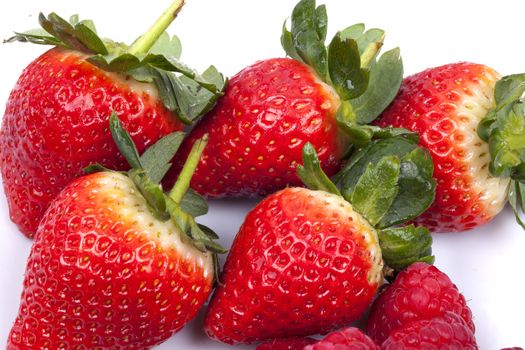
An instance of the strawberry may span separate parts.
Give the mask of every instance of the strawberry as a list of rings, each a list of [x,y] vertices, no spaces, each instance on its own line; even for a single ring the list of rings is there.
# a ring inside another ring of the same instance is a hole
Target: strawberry
[[[375,123],[380,126],[392,126],[405,128],[421,134],[421,144],[429,150],[435,165],[435,177],[437,181],[436,200],[427,212],[416,219],[415,223],[424,225],[437,232],[462,231],[472,229],[489,221],[500,212],[506,203],[508,194],[512,205],[516,208],[524,188],[520,181],[524,180],[522,161],[525,156],[523,141],[525,133],[525,109],[520,99],[525,89],[525,74],[509,76],[499,80],[500,76],[493,69],[479,64],[467,63],[457,63],[429,69],[406,78],[395,100]]]
[[[393,99],[402,79],[402,65],[398,48],[387,52],[376,61],[376,56],[382,44],[384,32],[378,29],[365,30],[362,24],[352,26],[338,33],[327,47],[325,46],[327,19],[325,5],[316,8],[315,0],[302,0],[296,5],[291,18],[291,32],[283,28],[282,45],[290,58],[273,58],[260,61],[244,69],[232,77],[223,97],[215,108],[197,124],[182,147],[182,151],[188,152],[193,141],[208,133],[210,141],[192,180],[192,187],[202,194],[211,197],[240,196],[263,196],[288,186],[300,186],[301,182],[295,171],[301,160],[301,149],[309,141],[318,153],[323,170],[330,176],[336,173],[340,168],[349,143],[360,144],[373,136],[369,129],[364,130],[358,124],[365,124],[374,119]]]
[[[385,288],[374,303],[371,309],[367,326],[367,332],[370,337],[380,344],[394,331],[408,323],[420,320],[428,320],[442,316],[448,312],[454,313],[460,316],[471,331],[474,332],[474,327],[471,310],[466,303],[464,296],[459,292],[457,287],[451,281],[447,275],[434,266],[423,263],[415,263],[399,274],[393,283]]]
[[[420,320],[409,323],[391,333],[391,334],[381,346],[382,350],[417,350],[422,349],[435,350],[444,349],[473,350],[478,349],[474,335],[472,331],[461,317],[453,313],[447,312],[442,316],[426,320]]]
[[[317,342],[314,338],[288,338],[286,339],[275,339],[269,342],[264,343],[256,347],[256,350],[302,350],[308,345],[313,344]]]
[[[235,239],[225,264],[219,285],[210,302],[205,318],[204,329],[211,338],[228,343],[248,343],[278,338],[297,337],[326,332],[339,328],[360,317],[369,304],[383,280],[383,260],[391,267],[402,268],[408,263],[419,260],[432,261],[430,246],[431,238],[425,229],[412,226],[380,229],[377,224],[397,210],[401,167],[408,165],[406,158],[395,155],[384,156],[377,164],[369,163],[364,165],[366,169],[352,190],[343,189],[342,194],[321,170],[319,160],[312,145],[306,143],[303,153],[304,166],[298,167],[298,174],[310,189],[296,187],[282,190],[267,197],[248,214]],[[399,136],[398,140],[412,145],[411,157],[419,164],[431,164],[430,157],[413,142]],[[431,171],[426,178],[431,182]]]
[[[317,343],[304,347],[304,350],[337,350],[341,349],[348,350],[379,350],[379,348],[370,338],[357,328],[353,327],[349,327],[329,334]]]
[[[25,68],[9,97],[0,131],[0,166],[11,219],[29,237],[33,236],[40,220],[52,200],[70,181],[82,174],[82,169],[92,163],[97,162],[114,169],[126,169],[126,163],[113,144],[108,129],[108,117],[113,110],[121,117],[125,127],[132,135],[140,151],[171,132],[178,130],[212,105],[217,95],[206,91],[196,94],[191,91],[198,83],[213,91],[218,88],[184,66],[173,57],[181,53],[177,38],[170,39],[163,31],[175,17],[182,2],[177,0],[142,39],[128,47],[97,37],[92,21],[79,21],[76,15],[68,22],[53,13],[48,16],[40,15],[40,22],[45,31],[17,34],[8,41],[27,41],[58,46],[43,54]],[[191,112],[185,107],[187,101],[198,102]],[[221,76],[212,68],[205,74],[216,78]],[[178,77],[174,72],[181,72],[194,78]],[[172,85],[179,82],[174,93]]]
[[[40,223],[27,265],[19,312],[8,339],[7,349],[145,349],[160,343],[179,330],[194,317],[206,300],[213,286],[215,253],[222,250],[213,240],[214,234],[208,229],[197,225],[193,217],[181,208],[190,202],[185,195],[191,174],[206,141],[201,139],[196,145],[180,178],[169,195],[165,194],[157,183],[169,166],[167,162],[182,140],[182,133],[169,134],[140,158],[129,136],[113,114],[111,129],[119,146],[133,167],[127,174],[105,170],[99,164],[89,170],[103,170],[74,180],[56,197]],[[164,152],[168,149],[174,151],[166,157]]]

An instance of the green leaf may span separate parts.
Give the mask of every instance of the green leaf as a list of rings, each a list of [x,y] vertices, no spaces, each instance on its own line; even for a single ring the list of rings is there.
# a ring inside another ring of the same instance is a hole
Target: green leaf
[[[159,184],[171,166],[171,161],[179,148],[184,138],[185,134],[182,132],[174,132],[160,139],[152,146],[147,149],[140,157],[140,162],[151,181]]]
[[[370,78],[367,90],[360,96],[350,101],[356,115],[356,121],[360,124],[369,124],[379,116],[394,99],[399,89],[403,79],[403,65],[399,49],[397,48],[386,52],[381,56],[377,62],[370,67]]]
[[[515,218],[518,224],[525,230],[525,224],[521,218],[520,213],[523,213],[525,208],[523,205],[525,200],[525,186],[516,181],[511,181],[511,183],[508,195],[508,200],[510,204],[515,215]]]
[[[129,173],[130,178],[144,198],[145,198],[149,208],[155,217],[160,220],[165,221],[169,219],[170,215],[167,210],[166,197],[160,185],[151,181],[143,169],[132,169]]]
[[[110,128],[113,139],[115,143],[119,149],[121,153],[126,159],[131,167],[137,169],[142,169],[139,155],[135,145],[128,132],[123,128],[117,115],[113,112],[109,118],[110,124]]]
[[[208,205],[206,200],[191,188],[187,190],[187,191],[181,201],[180,206],[183,210],[192,216],[195,217],[201,216],[207,214],[208,210]]]
[[[294,43],[292,33],[287,29],[286,24],[286,20],[283,24],[281,39],[281,44],[284,50],[288,56],[300,62],[304,62],[303,61],[297,52]]]
[[[339,32],[333,39],[329,46],[328,57],[328,67],[330,78],[335,89],[343,100],[347,100],[355,98],[363,94],[367,88],[369,75],[367,71],[361,68],[359,51],[356,42],[351,39],[342,39]]]
[[[500,108],[505,105],[512,103],[514,101],[522,99],[525,92],[525,73],[517,74],[506,76],[499,80],[496,85],[494,94],[496,103]]]
[[[39,16],[39,21],[42,27],[47,32],[62,42],[64,46],[89,54],[99,54],[104,55],[108,54],[107,48],[103,42],[91,28],[92,26],[83,22],[76,22],[79,18],[73,18],[76,24],[74,26],[70,23],[54,13],[50,13],[46,18],[41,12]]]
[[[150,49],[148,53],[157,55],[161,55],[178,59],[180,58],[182,51],[182,46],[179,38],[175,34],[171,38],[167,32],[163,32],[152,47]]]
[[[322,170],[320,164],[317,154],[312,144],[308,142],[303,147],[302,153],[303,161],[303,165],[299,165],[297,168],[297,172],[299,177],[308,188],[314,190],[321,190],[333,194],[340,195],[339,191],[335,185]]]
[[[361,66],[366,67],[373,62],[383,44],[385,33],[383,30],[377,28],[373,28],[365,32],[365,28],[364,24],[360,23],[351,26],[340,32],[343,39],[351,39],[356,41],[361,58]]]
[[[186,237],[197,249],[203,252],[209,251],[213,253],[220,254],[226,253],[228,251],[213,240],[218,236],[210,232],[211,230],[205,226],[197,224],[192,216],[187,213],[174,201],[170,198],[166,197],[167,206],[173,223],[180,231],[182,237]]]
[[[293,45],[297,54],[301,59],[301,61],[313,68],[321,79],[326,79],[327,75],[327,51],[324,43],[326,32],[326,23],[327,25],[326,10],[323,8],[316,8],[315,0],[301,0],[295,7],[292,13],[291,22],[291,32]]]
[[[320,41],[324,43],[327,33],[328,18],[327,15],[326,7],[325,5],[321,5],[316,8],[315,12],[316,26],[316,30]]]
[[[433,203],[435,196],[435,189],[436,183],[432,177],[433,173],[433,163],[430,154],[426,151],[420,148],[416,148],[401,159],[401,165],[398,183],[399,191],[394,201],[388,211],[379,222],[378,227],[383,228],[392,226],[406,222],[413,219],[422,213]]]
[[[520,101],[514,101],[497,112],[497,119],[493,124],[488,143],[490,152],[492,159],[490,166],[491,173],[495,176],[506,177],[511,176],[515,169],[522,164],[525,159],[525,104]]]
[[[400,169],[400,160],[395,156],[386,156],[376,164],[369,163],[366,168],[363,174],[358,180],[349,200],[356,211],[365,217],[374,227],[388,211],[394,200],[398,192],[398,181]]]
[[[343,195],[347,199],[351,199],[358,181],[363,175],[369,164],[377,164],[382,158],[394,156],[400,159],[400,169],[397,183],[399,190],[390,207],[378,224],[379,227],[385,227],[389,225],[400,224],[417,216],[424,212],[433,201],[435,194],[435,182],[432,177],[433,171],[432,159],[426,150],[417,146],[417,139],[410,134],[404,134],[400,130],[398,135],[383,139],[376,139],[354,153],[345,166],[333,179]]]
[[[426,262],[432,264],[435,258],[431,255],[432,238],[428,230],[424,227],[416,227],[410,225],[403,227],[386,229],[378,231],[379,242],[384,262],[390,267],[396,271],[402,270],[413,263],[420,261]]]
[[[298,34],[295,38],[295,44],[296,50],[303,62],[313,68],[317,74],[321,79],[326,80],[328,70],[327,51],[323,42],[319,41],[317,32],[313,31],[306,31]]]
[[[199,227],[209,238],[214,239],[219,239],[219,236],[210,228],[209,227],[202,224],[198,224]]]

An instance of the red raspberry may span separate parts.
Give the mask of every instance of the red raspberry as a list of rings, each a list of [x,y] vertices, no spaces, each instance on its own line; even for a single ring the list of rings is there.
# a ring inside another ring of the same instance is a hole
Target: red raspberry
[[[262,345],[257,346],[256,350],[302,350],[306,346],[317,342],[317,340],[312,338],[289,338],[285,339],[275,339],[271,341],[260,344]]]
[[[449,311],[461,316],[471,331],[474,332],[474,325],[472,321],[472,312],[466,304],[464,296],[459,292],[457,287],[451,281],[448,276],[433,266],[423,263],[415,263],[399,274],[393,284],[385,288],[374,303],[371,310],[367,326],[367,334],[380,345],[392,331],[410,322],[421,320],[427,320],[441,316]]]
[[[434,318],[429,320],[420,320],[408,323],[392,332],[380,348],[383,350],[418,350],[422,349],[429,350],[438,350],[442,349],[459,350],[473,350],[477,349],[476,341],[472,331],[461,317],[451,312],[447,312],[443,316]]]
[[[304,347],[304,350],[375,350],[379,350],[379,348],[370,338],[357,328],[349,327],[329,334],[320,341],[314,344]]]

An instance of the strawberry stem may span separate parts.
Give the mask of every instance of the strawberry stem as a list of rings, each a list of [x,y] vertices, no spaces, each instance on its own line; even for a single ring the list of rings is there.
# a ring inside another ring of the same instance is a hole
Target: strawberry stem
[[[142,53],[147,53],[150,49],[155,43],[163,32],[166,30],[176,17],[179,12],[184,4],[184,0],[175,0],[167,9],[147,31],[147,32],[136,40],[131,46],[128,50],[128,53],[134,55]]]
[[[202,138],[198,139],[193,145],[189,155],[182,169],[174,186],[170,192],[169,196],[175,203],[179,204],[189,188],[190,182],[194,172],[200,160],[201,156],[208,141],[208,134],[205,134]]]

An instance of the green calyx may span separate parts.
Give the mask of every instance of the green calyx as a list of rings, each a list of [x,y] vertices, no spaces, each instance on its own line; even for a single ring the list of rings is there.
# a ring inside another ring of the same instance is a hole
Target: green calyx
[[[114,112],[110,118],[110,128],[113,138],[121,153],[127,160],[131,168],[126,174],[131,179],[138,190],[145,199],[152,214],[160,221],[171,221],[185,240],[190,243],[201,252],[210,252],[214,254],[221,254],[227,251],[215,241],[219,238],[211,229],[195,222],[195,217],[206,214],[208,210],[207,201],[189,187],[191,178],[202,153],[207,142],[207,136],[196,141],[172,190],[168,193],[164,192],[160,182],[171,167],[171,161],[179,148],[184,138],[184,133],[176,132],[165,136],[139,156],[136,148],[130,136],[122,126],[116,114]],[[92,172],[109,170],[96,164],[85,169],[86,172]],[[214,255],[214,261],[218,260]]]
[[[525,105],[523,100],[525,92],[525,74],[517,74],[504,77],[496,83],[495,92],[495,97],[496,107],[488,113],[478,126],[478,134],[484,141],[488,142],[491,156],[490,171],[493,176],[504,177],[510,177],[521,182],[525,180]]]
[[[374,28],[366,31],[364,24],[357,24],[349,27],[337,33],[327,47],[325,43],[327,30],[327,17],[325,5],[316,7],[315,0],[301,0],[294,9],[291,18],[291,27],[288,31],[285,21],[281,38],[282,45],[288,56],[310,66],[322,80],[333,87],[341,99],[341,106],[337,113],[337,120],[354,146],[361,147],[371,140],[373,136],[365,125],[376,119],[395,97],[402,81],[403,75],[403,65],[398,47],[386,52],[378,58],[379,52],[383,44],[385,34],[383,30]]]
[[[482,140],[488,143],[491,159],[489,170],[492,176],[499,177],[508,177],[512,178],[509,190],[508,199],[519,223],[525,230],[525,225],[520,218],[520,212],[525,213],[525,91],[525,73],[506,76],[496,83],[494,94],[496,105],[478,125],[478,134]]]
[[[433,163],[428,151],[417,146],[417,139],[411,134],[396,134],[371,142],[365,147],[356,152],[343,170],[334,177],[332,182],[321,169],[317,155],[312,145],[308,143],[303,147],[303,164],[298,167],[298,175],[309,189],[325,191],[342,197],[352,204],[353,208],[365,218],[376,228],[385,263],[392,269],[398,271],[416,261],[434,262],[431,253],[432,238],[427,228],[410,226],[398,227],[393,226],[404,224],[424,212],[434,200],[436,183],[433,179]]]
[[[223,93],[226,83],[225,77],[212,66],[200,74],[180,61],[181,47],[180,41],[176,36],[170,37],[165,31],[179,12],[184,2],[183,0],[175,0],[170,6],[145,34],[140,37],[130,46],[99,37],[92,21],[88,20],[79,20],[78,16],[73,16],[67,21],[54,13],[45,16],[41,13],[38,18],[42,29],[33,30],[22,33],[18,33],[4,42],[12,42],[16,41],[47,45],[52,45],[78,51],[88,55],[87,61],[107,71],[126,74],[141,82],[151,82],[157,86],[161,100],[167,109],[174,112],[183,123],[190,124],[196,119],[210,110]]]

